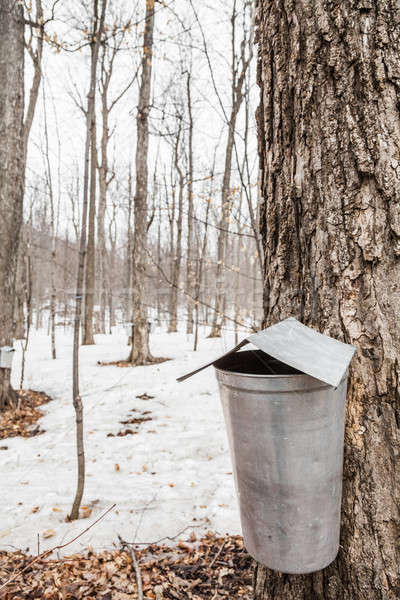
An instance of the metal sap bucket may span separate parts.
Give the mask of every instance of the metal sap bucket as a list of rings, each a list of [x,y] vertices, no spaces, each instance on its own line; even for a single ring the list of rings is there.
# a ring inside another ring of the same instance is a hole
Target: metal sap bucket
[[[7,346],[3,346],[5,347],[0,347],[0,368],[9,369],[11,369],[13,356],[15,351],[13,347]]]
[[[355,351],[354,347],[322,334],[291,317],[259,332],[250,335],[234,348],[219,358],[179,378],[180,382],[211,365],[215,367],[229,440],[245,545],[249,553],[264,566],[286,573],[303,574],[322,569],[335,559],[339,546],[344,434],[344,424],[348,366]],[[254,344],[257,350],[236,352],[248,343]]]
[[[336,389],[269,357],[261,350],[236,353],[221,359],[214,364],[218,381],[231,452],[245,545],[248,551],[256,560],[270,568],[287,573],[308,573],[324,568],[335,559],[339,546],[342,481],[344,420],[347,380],[347,373]]]

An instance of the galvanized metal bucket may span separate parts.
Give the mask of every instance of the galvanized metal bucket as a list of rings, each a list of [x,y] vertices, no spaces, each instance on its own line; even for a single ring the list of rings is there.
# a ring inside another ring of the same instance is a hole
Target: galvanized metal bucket
[[[262,331],[250,335],[234,348],[219,358],[179,378],[183,381],[210,365],[215,365],[231,452],[245,545],[249,553],[258,561],[268,567],[285,573],[304,574],[322,569],[335,559],[339,547],[345,407],[347,384],[347,370],[355,350],[353,346],[322,334],[290,317]],[[258,350],[236,352],[249,343],[253,344]]]
[[[236,353],[221,359],[214,364],[218,381],[231,452],[245,545],[248,551],[256,560],[270,568],[287,573],[309,573],[323,568],[336,558],[339,545],[342,480],[344,417],[346,395],[347,373],[336,389],[269,357],[261,350]]]

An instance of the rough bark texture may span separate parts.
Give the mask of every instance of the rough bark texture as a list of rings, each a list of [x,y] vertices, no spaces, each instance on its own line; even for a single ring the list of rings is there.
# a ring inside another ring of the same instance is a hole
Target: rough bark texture
[[[1,0],[0,5],[1,16],[0,21],[0,216],[0,346],[12,345],[12,337],[16,266],[20,229],[21,228],[24,186],[24,146],[23,139],[24,87],[24,30],[22,6],[13,0]],[[16,398],[10,384],[11,369],[0,369],[0,410]]]
[[[337,559],[326,569],[308,576],[283,575],[258,566],[255,575],[255,599],[260,600],[317,600],[391,599],[400,598],[399,552],[400,444],[399,376],[400,329],[397,322],[400,306],[400,88],[400,4],[391,0],[335,1],[317,0],[258,0],[259,83],[262,97],[258,117],[262,199],[261,226],[265,255],[265,324],[271,324],[291,315],[329,335],[355,345],[358,350],[351,367],[346,426],[341,546]]]
[[[154,0],[146,0],[146,13],[141,70],[141,80],[137,118],[136,174],[136,191],[134,201],[134,238],[133,261],[133,299],[134,333],[129,361],[135,364],[147,364],[153,360],[149,349],[149,342],[146,299],[145,295],[147,252],[146,254],[147,234],[148,177],[148,158],[149,136],[148,118],[150,109],[150,99],[152,64],[153,33],[154,25]]]

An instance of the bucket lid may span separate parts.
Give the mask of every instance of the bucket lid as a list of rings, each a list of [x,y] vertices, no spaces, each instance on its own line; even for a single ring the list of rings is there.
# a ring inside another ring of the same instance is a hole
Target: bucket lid
[[[195,370],[178,378],[178,383],[212,365],[218,360],[235,352],[248,343],[252,344],[272,357],[290,366],[330,385],[337,387],[344,375],[355,352],[355,347],[320,333],[304,325],[294,318],[290,317],[276,324],[249,336],[228,352]]]

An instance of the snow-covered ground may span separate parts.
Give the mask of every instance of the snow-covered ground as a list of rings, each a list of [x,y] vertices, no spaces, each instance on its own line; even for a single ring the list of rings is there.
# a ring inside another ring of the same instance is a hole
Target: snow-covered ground
[[[25,387],[47,392],[54,400],[41,408],[45,414],[39,423],[46,433],[29,439],[13,438],[0,441],[9,448],[0,452],[1,476],[0,512],[0,549],[20,548],[36,554],[38,533],[41,551],[72,539],[115,502],[117,507],[86,534],[63,551],[66,555],[90,546],[97,550],[113,547],[119,534],[128,541],[151,543],[167,536],[172,537],[185,530],[179,537],[185,540],[193,530],[197,536],[211,529],[220,533],[240,533],[240,524],[225,430],[213,369],[208,369],[180,384],[175,381],[177,377],[216,357],[233,345],[233,337],[226,335],[221,339],[201,339],[198,352],[192,352],[192,337],[183,333],[167,334],[159,330],[151,335],[152,354],[173,359],[158,365],[130,368],[97,365],[98,360],[107,361],[125,359],[128,353],[127,338],[121,330],[116,330],[111,336],[96,336],[96,345],[80,348],[81,390],[84,403],[85,446],[87,471],[83,505],[94,505],[90,518],[68,523],[64,519],[70,511],[76,485],[75,425],[71,398],[72,336],[57,331],[57,360],[50,359],[50,339],[42,332],[32,334],[26,361]],[[127,428],[136,429],[131,425],[123,425],[119,422],[139,415],[149,410],[152,420],[141,424],[137,435],[106,437]],[[13,367],[14,384],[18,386],[21,357],[18,342]],[[149,400],[136,398],[145,393],[155,397]],[[42,537],[46,530],[54,530],[52,537]]]

